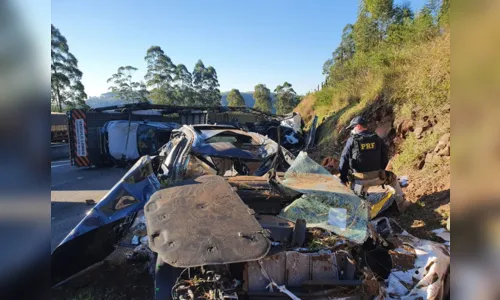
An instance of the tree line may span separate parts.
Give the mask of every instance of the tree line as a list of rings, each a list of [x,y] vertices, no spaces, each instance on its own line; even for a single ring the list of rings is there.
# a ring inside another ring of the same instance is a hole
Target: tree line
[[[298,104],[303,97],[298,95],[293,89],[291,84],[286,81],[283,85],[279,85],[273,90],[276,95],[276,114],[286,114],[292,112],[293,110]],[[271,113],[274,105],[272,99],[270,89],[264,84],[258,84],[254,87],[253,98],[256,100],[253,108],[264,112]],[[228,106],[238,107],[239,106],[245,106],[245,101],[238,89],[232,89],[227,95]]]
[[[220,95],[219,84],[216,71],[212,66],[206,67],[202,61],[199,59],[194,68],[193,72],[189,72],[184,64],[174,64],[168,55],[167,56],[160,46],[151,46],[146,52],[144,59],[146,63],[146,73],[144,77],[144,81],[138,82],[132,80],[133,74],[138,69],[131,66],[123,66],[118,68],[117,72],[110,77],[107,82],[111,84],[110,89],[119,98],[127,102],[145,102],[151,100],[151,102],[156,104],[177,105],[208,106],[215,106],[220,105]]]
[[[121,66],[106,82],[110,84],[109,89],[116,97],[126,103],[143,102],[151,102],[155,104],[201,106],[221,106],[221,96],[217,74],[215,67],[207,66],[199,59],[190,73],[184,64],[175,64],[167,54],[158,46],[151,46],[146,52],[144,59],[146,64],[146,73],[143,81],[134,81],[133,76],[138,69],[133,66]],[[89,108],[85,102],[87,98],[82,82],[81,84],[82,73],[78,68],[78,62],[76,58],[69,50],[68,42],[58,29],[52,25],[52,108],[57,111],[68,110],[74,108]],[[297,94],[290,83],[284,81],[284,85],[278,85],[274,90],[277,99],[276,111],[279,115],[291,112],[296,106],[301,98]],[[254,108],[264,112],[272,113],[273,103],[270,89],[264,84],[257,84],[254,89],[253,96],[255,100]],[[245,106],[245,102],[239,90],[233,88],[227,96],[228,106]]]

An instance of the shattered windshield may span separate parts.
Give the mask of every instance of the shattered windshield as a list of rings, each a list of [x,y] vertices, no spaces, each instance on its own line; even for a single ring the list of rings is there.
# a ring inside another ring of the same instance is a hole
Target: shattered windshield
[[[348,188],[341,184],[340,180],[333,176],[328,171],[308,157],[306,152],[300,152],[291,166],[284,175],[284,179],[280,183],[286,187],[304,194],[282,210],[280,216],[294,222],[298,219],[304,219],[307,223],[307,227],[316,227],[331,231],[352,241],[358,243],[363,243],[368,237],[369,206],[367,202],[357,196]]]

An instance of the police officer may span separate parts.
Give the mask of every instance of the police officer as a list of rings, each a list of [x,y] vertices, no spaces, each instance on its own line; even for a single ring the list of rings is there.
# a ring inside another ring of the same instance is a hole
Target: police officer
[[[375,133],[367,129],[367,123],[360,115],[351,120],[350,124],[346,129],[351,129],[351,134],[343,150],[340,161],[339,168],[341,182],[346,185],[348,181],[360,180],[366,182],[372,181],[379,184],[388,183],[394,188],[396,192],[395,199],[400,211],[404,211],[410,203],[404,199],[403,193],[396,176],[390,172],[386,172],[385,169],[388,163],[388,148],[380,137]]]

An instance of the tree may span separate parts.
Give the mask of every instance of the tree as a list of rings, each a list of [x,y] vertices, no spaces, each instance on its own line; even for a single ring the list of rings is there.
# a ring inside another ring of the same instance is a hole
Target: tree
[[[277,114],[286,114],[291,112],[295,107],[298,103],[297,93],[293,89],[291,83],[286,82],[282,85],[278,85],[274,91],[276,93],[277,101]]]
[[[243,97],[238,89],[232,89],[227,96],[228,106],[238,107],[239,106],[245,106],[245,102]]]
[[[193,102],[196,104],[201,105],[202,102],[203,104],[203,100],[205,97],[205,92],[203,88],[204,75],[206,71],[206,69],[202,61],[198,60],[196,64],[192,73],[193,86],[194,92],[194,97]]]
[[[387,41],[391,44],[401,44],[408,41],[412,40],[414,37],[413,22],[414,18],[414,14],[411,8],[409,3],[402,3],[404,4],[394,6],[392,21],[387,31]]]
[[[438,15],[438,24],[442,27],[448,26],[450,23],[450,15],[449,17],[450,11],[450,0],[443,0],[440,7]]]
[[[413,23],[413,35],[414,35],[413,39],[418,42],[428,40],[438,34],[438,28],[434,21],[433,10],[433,6],[429,5],[425,5],[416,16]]]
[[[405,2],[405,3],[398,5],[395,6],[393,10],[392,19],[392,24],[404,24],[406,21],[415,19],[414,18],[414,14],[408,2]]]
[[[63,106],[65,109],[80,108],[87,109],[88,107],[85,102],[87,98],[83,84],[81,83],[82,73],[78,68],[78,61],[74,55],[69,51],[69,47],[66,39],[54,25],[51,25],[51,101],[58,110],[59,111],[63,111]]]
[[[175,75],[176,68],[170,59],[159,46],[151,46],[147,51],[145,58],[147,65],[147,72],[145,76],[147,87],[152,88],[151,93],[151,98],[154,103],[161,104],[173,104],[175,101],[172,96],[173,92],[171,88],[171,84]]]
[[[355,51],[355,42],[352,34],[354,27],[352,24],[347,24],[343,30],[341,42],[339,46],[333,53],[333,64],[337,64],[342,65],[354,55]]]
[[[195,101],[197,105],[216,106],[220,105],[220,99],[221,99],[218,80],[216,70],[210,65],[207,69],[201,60],[198,60],[195,66],[192,74],[193,80],[193,85],[195,93]]]
[[[378,36],[378,41],[379,43],[386,37],[387,30],[390,25],[393,14],[393,0],[365,0],[365,6],[370,18],[371,18],[376,25]]]
[[[259,84],[255,86],[254,90],[253,97],[255,100],[254,108],[263,112],[270,113],[272,112],[272,100],[271,96],[270,91],[264,84]]]
[[[392,16],[393,4],[393,0],[366,0],[364,1],[364,5],[366,8],[367,12],[369,12],[371,17],[375,20],[389,20]]]
[[[132,81],[132,74],[139,69],[131,66],[122,67],[119,67],[117,73],[114,74],[106,81],[113,84],[109,88],[114,94],[115,92],[115,97],[129,103],[140,102],[148,102],[148,92],[146,86],[143,82],[136,82]]]
[[[331,69],[334,63],[334,61],[331,57],[330,59],[326,60],[324,64],[323,63],[322,74],[328,76],[329,76],[330,72]]]
[[[357,20],[353,27],[353,31],[352,33],[355,44],[356,51],[364,52],[368,52],[375,48],[379,41],[379,37],[380,35],[377,24],[375,20],[369,16],[366,10],[362,9],[358,16]]]
[[[174,98],[177,105],[195,105],[192,83],[192,77],[191,73],[187,70],[186,66],[182,64],[178,64],[175,69],[174,86],[175,94]]]
[[[355,41],[353,35],[354,26],[351,24],[347,24],[343,29],[341,43],[332,54],[332,58],[324,62],[323,69],[323,75],[329,75],[331,69],[335,64],[339,65],[343,65],[345,62],[353,57],[355,53]]]
[[[206,104],[212,106],[221,106],[221,98],[218,79],[216,69],[211,66],[206,69],[203,78],[203,82],[204,90],[206,90]]]

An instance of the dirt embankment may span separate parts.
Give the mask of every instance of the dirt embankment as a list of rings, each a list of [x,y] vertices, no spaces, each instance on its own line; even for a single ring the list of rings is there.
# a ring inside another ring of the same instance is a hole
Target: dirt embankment
[[[430,230],[444,227],[449,214],[450,202],[450,152],[449,107],[443,107],[439,116],[429,116],[417,117],[416,113],[411,114],[410,118],[398,118],[392,106],[379,99],[360,113],[369,123],[368,127],[382,137],[390,149],[391,160],[387,168],[400,176],[408,176],[409,184],[404,190],[407,199],[414,204],[403,214],[396,213],[392,214],[403,227],[416,236],[428,239],[439,240]],[[339,114],[334,114],[324,119],[317,132],[317,147],[310,155],[318,162],[323,164],[331,173],[336,173],[338,169],[338,161],[343,147],[349,135],[348,131],[343,130],[345,124],[338,124]]]

